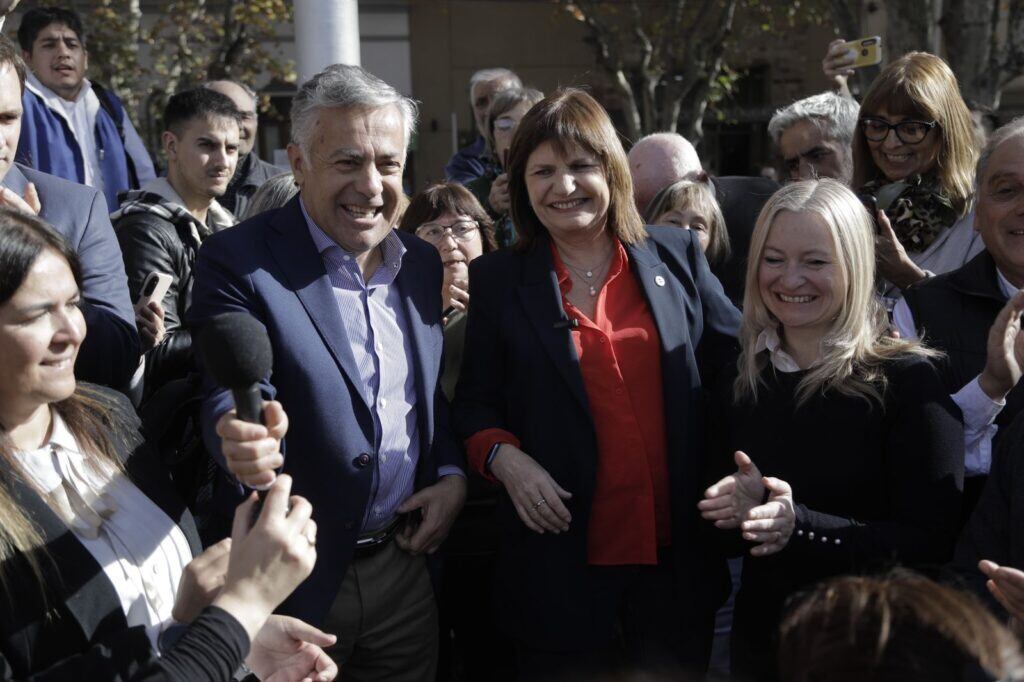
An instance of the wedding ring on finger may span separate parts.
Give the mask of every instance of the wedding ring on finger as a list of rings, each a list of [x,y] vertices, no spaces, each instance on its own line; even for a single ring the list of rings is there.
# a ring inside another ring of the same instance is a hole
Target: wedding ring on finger
[[[534,502],[533,509],[536,510],[541,506],[547,504],[547,500],[542,497],[542,498],[535,503]]]

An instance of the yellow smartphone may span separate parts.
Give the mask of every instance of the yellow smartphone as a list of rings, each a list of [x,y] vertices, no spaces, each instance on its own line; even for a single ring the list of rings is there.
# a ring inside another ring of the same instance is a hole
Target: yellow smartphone
[[[853,63],[853,68],[859,68],[867,66],[878,65],[881,61],[881,46],[882,40],[880,36],[873,36],[846,42],[844,45],[848,51],[852,51],[857,53]]]

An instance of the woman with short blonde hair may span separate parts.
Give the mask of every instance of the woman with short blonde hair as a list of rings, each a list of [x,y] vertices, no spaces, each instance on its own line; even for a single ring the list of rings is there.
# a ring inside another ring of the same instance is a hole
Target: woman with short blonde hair
[[[950,557],[958,523],[963,475],[963,426],[930,358],[935,354],[916,343],[890,338],[883,312],[872,292],[874,250],[870,218],[850,189],[833,180],[794,182],[778,191],[763,208],[752,236],[740,339],[742,352],[735,368],[717,380],[712,399],[709,447],[713,474],[726,474],[706,490],[700,505],[704,518],[727,532],[735,554],[746,552],[732,631],[733,671],[745,679],[775,680],[773,640],[787,596],[823,578],[896,564],[919,565],[945,562]]]

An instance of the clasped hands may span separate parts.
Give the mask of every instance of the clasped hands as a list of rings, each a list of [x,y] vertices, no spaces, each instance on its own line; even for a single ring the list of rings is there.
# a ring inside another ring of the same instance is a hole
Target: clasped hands
[[[788,483],[780,479],[763,476],[751,459],[743,452],[737,451],[734,456],[737,472],[723,478],[705,490],[704,499],[697,505],[704,519],[711,521],[720,529],[740,529],[744,539],[757,544],[749,550],[752,556],[761,557],[779,552],[787,545],[795,526],[795,512],[792,490]],[[768,499],[762,504],[767,489]]]

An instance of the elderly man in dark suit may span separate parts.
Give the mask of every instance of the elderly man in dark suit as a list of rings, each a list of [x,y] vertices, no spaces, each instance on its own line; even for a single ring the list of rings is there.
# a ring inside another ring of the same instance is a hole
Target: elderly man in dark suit
[[[243,311],[258,319],[267,329],[273,349],[273,369],[260,385],[266,399],[265,427],[234,420],[230,394],[211,386],[202,411],[208,450],[223,453],[222,463],[239,483],[254,487],[271,482],[279,465],[294,478],[294,490],[313,504],[321,540],[316,570],[281,608],[339,636],[334,653],[349,680],[433,680],[437,651],[436,610],[424,554],[437,550],[466,496],[462,453],[447,429],[447,407],[438,383],[442,353],[442,265],[434,246],[394,229],[402,199],[402,173],[416,114],[414,102],[357,66],[333,65],[302,85],[290,111],[293,137],[287,151],[301,193],[279,210],[266,212],[209,238],[198,254],[190,320],[201,335],[204,322],[221,313]]]
[[[6,38],[0,38],[0,204],[37,214],[56,229],[76,249],[83,271],[83,308],[88,332],[76,363],[76,376],[82,380],[118,388],[125,386],[137,367],[139,356],[139,339],[120,250],[109,219],[105,200],[97,190],[52,176],[13,162],[21,130],[22,100],[26,67],[15,46]]]

